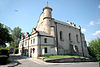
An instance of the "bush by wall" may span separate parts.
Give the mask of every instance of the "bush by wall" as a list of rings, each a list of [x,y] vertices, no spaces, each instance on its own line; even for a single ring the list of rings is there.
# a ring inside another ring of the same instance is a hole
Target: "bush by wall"
[[[18,48],[15,48],[15,54],[18,54]]]
[[[6,64],[7,59],[8,61],[9,55],[9,50],[6,48],[0,48],[0,66],[2,64]]]
[[[98,39],[95,39],[89,42],[88,51],[89,49],[89,53],[92,57],[96,58],[100,63],[100,38],[96,38]]]
[[[9,50],[6,48],[0,48],[0,55],[7,55],[9,58]]]
[[[0,66],[2,64],[6,64],[7,58],[8,60],[8,56],[4,55],[0,55]]]

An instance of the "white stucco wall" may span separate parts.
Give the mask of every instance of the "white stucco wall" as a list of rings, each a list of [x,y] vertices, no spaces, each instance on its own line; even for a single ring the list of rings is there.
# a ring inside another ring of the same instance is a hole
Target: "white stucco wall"
[[[41,45],[42,55],[56,55],[57,53],[56,48],[52,48],[51,46],[42,46]],[[47,53],[45,53],[45,49],[43,48],[47,47]]]

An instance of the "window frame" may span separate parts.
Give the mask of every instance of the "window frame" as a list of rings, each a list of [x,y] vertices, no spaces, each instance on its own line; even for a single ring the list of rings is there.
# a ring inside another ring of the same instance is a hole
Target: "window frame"
[[[44,47],[44,53],[48,53],[48,51],[47,47]]]
[[[76,34],[76,41],[79,42],[78,34]]]
[[[69,41],[71,41],[71,33],[69,33]]]
[[[60,40],[62,41],[63,40],[62,35],[62,31],[59,32],[60,36]]]
[[[44,43],[47,43],[47,38],[44,38]]]
[[[33,40],[33,44],[35,44],[35,37]]]

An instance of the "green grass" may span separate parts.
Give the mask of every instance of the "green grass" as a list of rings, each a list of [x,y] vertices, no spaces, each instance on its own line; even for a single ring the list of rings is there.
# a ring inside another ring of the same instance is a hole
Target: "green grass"
[[[76,57],[74,58],[79,57],[81,56],[71,55],[54,55],[52,56],[42,56],[45,57],[47,59],[59,58],[70,57]]]

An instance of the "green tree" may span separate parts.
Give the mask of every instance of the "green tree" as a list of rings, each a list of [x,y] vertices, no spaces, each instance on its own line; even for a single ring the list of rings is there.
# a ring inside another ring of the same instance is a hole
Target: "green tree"
[[[5,47],[6,47],[6,43],[8,43],[12,41],[12,39],[9,29],[8,31],[8,27],[1,23],[0,24],[0,46]]]
[[[89,52],[92,57],[95,57],[99,62],[100,60],[100,38],[96,38],[98,39],[95,39],[90,42],[89,41],[89,46],[88,49],[89,47]]]
[[[21,28],[17,27],[15,27],[12,31],[12,36],[13,40],[10,44],[10,48],[12,46],[14,48],[14,52],[15,54],[15,49],[18,48],[18,45],[21,38],[21,35],[24,33],[21,32]]]

